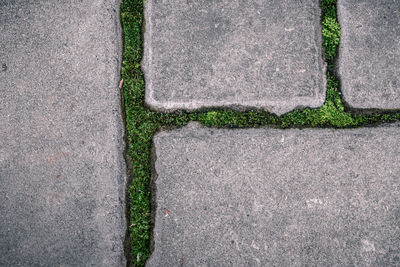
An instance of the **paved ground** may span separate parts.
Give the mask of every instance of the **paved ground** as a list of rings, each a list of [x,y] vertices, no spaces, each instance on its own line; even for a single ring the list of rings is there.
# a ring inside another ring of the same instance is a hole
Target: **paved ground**
[[[302,130],[248,129],[240,130],[203,128],[195,123],[182,129],[160,133],[155,138],[155,172],[154,192],[156,203],[154,236],[156,249],[148,262],[148,266],[209,266],[213,265],[228,266],[355,266],[396,266],[399,262],[400,252],[400,180],[400,139],[400,124],[376,128],[333,130],[312,129]]]
[[[154,108],[166,111],[177,109],[196,109],[204,107],[223,107],[246,108],[253,107],[264,108],[279,115],[298,107],[321,107],[325,99],[325,69],[322,53],[321,42],[320,11],[319,2],[314,0],[296,1],[232,1],[228,0],[218,1],[153,1],[146,1],[146,13],[145,50],[143,66],[146,77],[146,103]]]
[[[400,8],[400,2],[396,0],[372,1],[338,0],[338,16],[341,27],[341,44],[338,64],[341,81],[341,88],[344,99],[351,107],[356,108],[370,109],[374,108],[383,109],[400,109]]]
[[[0,266],[124,266],[123,242],[125,234],[124,198],[125,176],[123,132],[120,105],[120,96],[118,87],[121,53],[121,35],[119,23],[118,0],[71,1],[1,0],[0,5],[0,93]]]
[[[154,251],[148,262],[148,266],[204,265],[249,266],[331,266],[394,266],[400,264],[400,181],[399,124],[372,128],[333,130],[335,129],[282,130],[266,129],[221,130],[203,128],[195,123],[185,128],[159,133],[154,140],[155,173],[153,179]],[[289,4],[284,1],[239,1],[187,1],[183,4],[155,0],[146,2],[146,25],[144,67],[146,78],[146,102],[154,108],[168,111],[176,108],[191,109],[215,106],[262,107],[279,114],[300,106],[317,106],[322,104],[325,88],[322,76],[324,67],[322,63],[318,1],[305,1]],[[388,0],[378,3],[372,1],[338,0],[338,6],[342,35],[338,65],[344,99],[351,107],[371,109],[398,109],[400,105],[399,24],[400,6],[398,1]]]
[[[158,133],[154,140],[153,209],[155,222],[153,254],[148,262],[148,266],[203,265],[356,265],[361,266],[400,265],[400,165],[400,124],[358,129],[241,129],[208,129],[192,123],[185,128]],[[121,60],[121,35],[117,0],[68,1],[2,0],[0,4],[0,198],[0,266],[122,266],[126,264],[123,245],[125,234],[125,173],[123,132],[120,103],[119,77]],[[238,1],[218,0],[208,1],[148,0],[146,4],[146,26],[143,68],[146,80],[146,103],[154,109],[169,111],[180,108],[188,110],[213,107],[232,107],[238,109],[257,107],[281,114],[297,107],[317,107],[323,104],[326,90],[320,20],[320,2],[315,0],[291,1]],[[400,105],[399,20],[400,7],[397,0],[372,1],[338,0],[342,37],[338,66],[344,98],[351,107],[371,109],[398,109]]]

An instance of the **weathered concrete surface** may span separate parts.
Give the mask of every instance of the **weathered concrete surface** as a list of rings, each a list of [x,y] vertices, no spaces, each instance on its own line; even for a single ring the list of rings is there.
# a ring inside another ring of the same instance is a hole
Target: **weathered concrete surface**
[[[289,130],[263,129],[225,130],[204,128],[192,125],[182,129],[160,133],[155,137],[156,201],[154,238],[155,248],[147,266],[176,266],[180,264],[191,266],[347,266],[393,266],[399,264],[400,254],[400,138],[400,124],[386,127],[338,130],[325,129]]]
[[[239,109],[252,107],[263,108],[278,114],[284,113],[298,107],[317,107],[323,104],[325,97],[325,74],[321,46],[320,8],[318,0],[292,1],[240,1],[220,0],[214,1],[150,0],[146,2],[145,14],[146,22],[143,67],[146,80],[146,103],[153,108],[165,111],[180,109],[192,110],[204,107],[231,107]]]
[[[119,17],[119,0],[69,1],[1,0],[0,8],[0,127],[0,266],[123,266],[125,262],[123,250],[123,242],[125,233],[124,198],[125,176],[123,133],[118,85],[121,48]]]
[[[348,105],[354,108],[367,109],[400,109],[400,8],[400,1],[396,0],[385,0],[381,1],[367,0],[362,1],[352,0],[338,0],[338,16],[341,27],[341,43],[339,51],[339,62],[338,66],[342,90],[344,98]]]

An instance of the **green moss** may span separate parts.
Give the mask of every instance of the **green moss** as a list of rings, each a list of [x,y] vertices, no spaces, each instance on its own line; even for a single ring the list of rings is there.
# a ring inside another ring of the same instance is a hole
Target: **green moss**
[[[125,0],[121,6],[121,18],[125,37],[122,76],[124,80],[123,95],[124,99],[129,148],[128,152],[132,163],[132,171],[133,179],[128,191],[128,196],[130,201],[129,220],[129,232],[131,243],[132,264],[136,266],[143,266],[150,253],[150,243],[152,226],[150,208],[151,147],[153,135],[162,127],[166,128],[184,126],[190,121],[198,121],[209,127],[237,127],[241,128],[267,126],[279,128],[300,127],[333,127],[337,128],[362,126],[385,122],[400,121],[400,113],[361,115],[346,112],[338,90],[338,81],[331,72],[327,71],[327,85],[326,102],[322,107],[315,109],[308,108],[299,110],[295,110],[280,117],[264,111],[256,110],[250,110],[243,112],[222,109],[205,112],[178,112],[171,114],[160,113],[149,110],[144,105],[144,96],[145,88],[144,77],[140,67],[142,57],[143,33],[143,0]],[[322,14],[322,34],[326,60],[330,66],[336,54],[340,38],[340,27],[336,18],[336,0],[321,0]]]
[[[336,20],[334,18],[326,17],[323,21],[323,28],[322,32],[323,38],[323,45],[325,49],[325,55],[328,60],[332,60],[336,53],[337,48],[339,44],[340,38],[340,27]]]
[[[329,64],[332,61],[336,54],[337,48],[339,44],[340,40],[340,26],[337,20],[336,11],[336,0],[321,0],[322,18],[322,29],[323,45],[325,52],[325,57]]]
[[[260,126],[276,124],[278,117],[269,113],[261,111],[251,111],[239,112],[231,110],[220,110],[216,111],[212,111],[204,113],[200,113],[197,120],[206,126],[211,127],[228,127],[235,128],[256,127]]]

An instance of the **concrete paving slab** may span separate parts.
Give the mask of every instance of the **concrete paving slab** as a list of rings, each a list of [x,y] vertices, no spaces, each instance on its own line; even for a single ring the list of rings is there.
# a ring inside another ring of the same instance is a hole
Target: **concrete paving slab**
[[[146,85],[146,103],[155,109],[166,111],[181,109],[192,110],[207,107],[229,107],[239,109],[254,107],[266,109],[277,114],[282,114],[298,107],[320,107],[325,99],[325,68],[321,49],[320,2],[315,0],[293,1],[241,1],[219,0],[210,1],[176,0],[161,1],[157,0],[148,0],[145,7],[146,26],[145,31],[144,57],[142,67],[145,73]]]
[[[339,74],[341,81],[341,88],[345,102],[350,106],[354,108],[365,109],[400,109],[400,18],[400,2],[396,0],[385,0],[381,1],[367,0],[362,1],[352,0],[338,0],[338,16],[341,27],[341,44],[339,50],[339,59],[338,63]]]
[[[67,1],[1,0],[0,8],[0,118],[0,266],[125,266],[123,243],[126,226],[124,203],[125,174],[123,132],[118,84],[121,53],[121,40],[119,20],[119,0]]]
[[[399,124],[376,128],[334,130],[330,129],[283,130],[271,129],[211,129],[191,124],[186,128],[158,133],[155,138],[155,161],[154,194],[155,206],[154,251],[147,266],[374,266],[398,266],[400,255],[400,157]]]

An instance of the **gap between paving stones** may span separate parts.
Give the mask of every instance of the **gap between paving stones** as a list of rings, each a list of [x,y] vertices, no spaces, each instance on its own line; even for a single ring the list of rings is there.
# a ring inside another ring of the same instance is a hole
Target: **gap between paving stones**
[[[157,131],[184,126],[190,121],[197,121],[208,127],[249,128],[267,126],[275,128],[302,128],[306,127],[321,128],[354,128],[364,126],[372,126],[383,123],[400,121],[400,112],[371,110],[365,111],[351,109],[343,102],[340,92],[340,86],[334,70],[335,59],[340,37],[340,27],[337,21],[336,10],[336,0],[321,0],[322,15],[321,20],[322,25],[323,45],[325,52],[325,58],[328,64],[327,73],[327,90],[325,103],[322,107],[313,109],[309,108],[294,111],[278,116],[262,110],[251,109],[242,112],[228,109],[209,109],[192,112],[179,111],[172,113],[164,113],[153,111],[146,107],[144,102],[145,90],[145,83],[141,65],[143,50],[143,43],[144,19],[143,13],[144,5],[143,0],[124,0],[121,6],[121,21],[123,29],[124,39],[122,77],[124,81],[123,92],[124,112],[127,135],[127,156],[128,174],[131,178],[127,196],[128,235],[130,253],[127,257],[130,265],[143,266],[150,254],[150,245],[152,237],[152,227],[150,181],[152,173],[151,154],[153,136]]]

